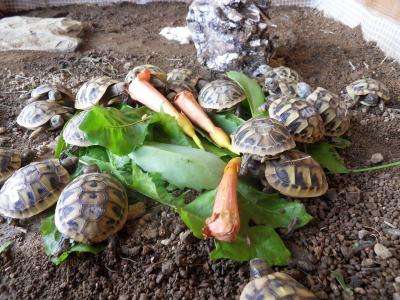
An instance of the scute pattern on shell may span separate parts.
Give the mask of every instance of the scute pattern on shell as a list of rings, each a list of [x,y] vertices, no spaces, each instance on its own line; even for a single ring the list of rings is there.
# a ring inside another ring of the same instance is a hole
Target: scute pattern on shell
[[[48,122],[54,115],[63,114],[68,112],[68,109],[54,102],[42,101],[36,101],[31,103],[24,107],[20,113],[17,118],[17,123],[21,126],[29,129],[33,129],[41,126]]]
[[[84,118],[88,112],[87,111],[83,111],[78,114],[72,117],[69,121],[65,126],[63,130],[63,137],[66,143],[71,145],[75,145],[81,147],[87,147],[93,145],[87,138],[86,134],[81,130],[80,131],[79,126]]]
[[[308,96],[306,100],[310,102],[315,108],[320,115],[324,123],[325,131],[325,136],[340,136],[344,134],[349,128],[350,124],[350,120],[347,114],[347,109],[344,102],[339,98],[339,96],[319,86],[315,91]]]
[[[5,183],[0,191],[0,214],[8,217],[21,219],[33,216],[45,210],[54,204],[57,200],[59,194],[69,181],[69,173],[60,163],[57,159],[50,159],[39,162],[32,163],[16,171]]]
[[[85,243],[95,243],[103,241],[120,230],[124,225],[127,219],[128,211],[128,201],[126,192],[123,186],[110,175],[103,173],[90,173],[81,175],[75,179],[65,188],[61,194],[56,208],[55,221],[56,226],[62,234],[77,241]]]
[[[279,121],[263,116],[250,119],[244,123],[233,132],[231,136],[233,148],[237,151],[243,153],[247,153],[264,157],[265,156],[272,156],[295,147],[295,143],[287,128],[282,125]]]
[[[75,107],[76,109],[87,110],[93,106],[101,101],[107,90],[111,85],[118,83],[118,81],[106,76],[94,78],[84,83],[80,88],[76,96]]]
[[[280,155],[279,159],[271,160],[266,161],[265,176],[270,185],[281,193],[291,197],[316,197],[324,194],[328,190],[328,185],[324,171],[318,163],[308,154],[295,150],[289,150]]]
[[[278,79],[278,87],[279,87],[278,91],[276,91],[277,94],[288,97],[293,97],[297,96],[298,92],[297,85],[297,81],[292,79],[284,78],[280,79]],[[273,93],[275,92],[271,91],[272,94],[275,94]]]
[[[144,64],[146,65],[142,65],[134,67],[131,71],[129,71],[125,78],[125,82],[129,84],[132,81],[136,78],[139,73],[145,69],[148,69],[152,75],[156,77],[163,82],[167,82],[167,73],[160,68],[156,66],[149,64]]]
[[[317,297],[294,279],[288,275],[280,272],[276,272],[253,280],[246,285],[241,294],[240,300],[262,299],[281,300],[296,300],[317,299]]]
[[[196,84],[197,80],[197,75],[194,75],[193,71],[190,69],[181,68],[179,69],[174,69],[167,73],[167,82],[179,81],[183,81],[193,86]]]
[[[272,72],[275,73],[278,78],[284,78],[291,79],[295,81],[299,81],[299,77],[298,73],[294,70],[288,67],[282,66],[274,68],[270,71],[272,75]]]
[[[220,79],[207,83],[201,90],[198,99],[200,105],[207,110],[221,111],[228,110],[232,108],[239,103],[243,101],[246,97],[244,93],[240,87],[235,83],[230,80]]]
[[[17,153],[9,149],[1,148],[0,149],[0,185],[4,183],[12,174],[15,171],[21,167],[21,156]]]
[[[272,102],[269,108],[269,113],[270,117],[276,119],[286,126],[296,142],[309,143],[313,143],[322,139],[324,135],[324,125],[321,117],[316,110],[313,105],[299,98],[293,98],[289,99],[285,97],[282,97]]]
[[[357,96],[361,96],[369,94],[374,94],[386,101],[390,100],[390,96],[388,88],[381,82],[374,79],[369,78],[365,78],[356,81],[347,86],[346,89],[349,95],[353,94]]]

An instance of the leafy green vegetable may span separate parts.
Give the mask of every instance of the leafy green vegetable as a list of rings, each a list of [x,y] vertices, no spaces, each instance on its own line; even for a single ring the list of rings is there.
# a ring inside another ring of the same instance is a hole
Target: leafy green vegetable
[[[245,261],[255,257],[261,257],[265,259],[272,265],[286,265],[290,254],[273,228],[288,228],[295,218],[297,224],[296,228],[303,226],[313,218],[305,212],[304,206],[301,203],[289,202],[283,199],[277,194],[269,194],[263,193],[244,183],[239,180],[238,191],[238,199],[241,217],[241,227],[237,239],[232,243],[216,241],[216,248],[211,254],[211,258],[216,259],[223,258],[227,258],[239,261]],[[205,223],[205,219],[211,215],[215,196],[217,190],[213,190],[204,193],[188,204],[183,207],[178,208],[178,212],[184,222],[193,232],[196,237],[202,238],[202,229]],[[252,222],[256,226],[249,226]]]
[[[142,145],[148,132],[147,128],[150,122],[142,119],[146,111],[143,109],[135,109],[125,106],[120,110],[110,107],[105,108],[98,106],[94,106],[87,114],[79,127],[83,131],[85,132],[89,141],[96,145],[100,145],[108,149],[118,155],[126,155],[141,145]]]
[[[336,270],[337,271],[332,271],[331,274],[335,277],[337,281],[340,285],[346,294],[353,295],[353,293],[352,289],[348,286],[346,284],[344,280],[343,276],[340,271]]]
[[[8,240],[7,240],[1,244],[0,247],[0,253],[4,252],[13,242],[14,241]]]
[[[67,147],[66,147],[67,145],[63,137],[62,132],[61,132],[58,137],[57,144],[55,150],[54,156],[55,158],[59,158],[61,154]]]
[[[52,258],[52,261],[56,266],[60,264],[68,258],[71,253],[76,252],[82,253],[85,252],[95,254],[95,255],[99,253],[105,249],[105,245],[103,244],[92,245],[82,244],[80,243],[76,245],[71,247],[68,251],[63,252],[60,256]]]
[[[169,182],[181,188],[189,187],[197,190],[210,189],[217,187],[222,176],[225,163],[216,156],[208,152],[190,147],[157,143],[147,143],[129,155],[135,162],[139,166],[146,172],[154,173],[158,173]]]
[[[266,100],[263,92],[260,86],[256,80],[250,78],[244,74],[236,71],[227,72],[227,76],[232,80],[236,82],[243,90],[246,96],[248,102],[250,106],[252,117],[263,115],[267,115],[267,112],[260,112],[258,109]]]
[[[221,128],[227,133],[230,134],[236,130],[239,126],[245,122],[244,120],[236,116],[235,114],[231,113],[226,113],[222,114],[211,114],[210,116],[214,123]]]
[[[328,143],[324,142],[321,142],[313,144],[308,144],[307,147],[306,152],[312,156],[322,167],[328,169],[332,173],[336,174],[343,173],[348,173],[349,171],[345,166],[343,158],[339,155],[334,146]]]

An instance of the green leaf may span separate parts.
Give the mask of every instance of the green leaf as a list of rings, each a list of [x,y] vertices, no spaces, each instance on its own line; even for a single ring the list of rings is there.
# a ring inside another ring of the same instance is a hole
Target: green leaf
[[[336,148],[342,149],[349,148],[351,146],[352,142],[344,138],[340,137],[332,137],[331,140],[331,145],[332,145]]]
[[[222,176],[225,163],[216,156],[205,151],[189,147],[157,143],[147,143],[129,155],[135,162],[139,166],[146,172],[155,173],[159,173],[164,179],[180,188],[192,188],[197,190],[210,189],[217,187]]]
[[[337,271],[332,271],[331,274],[335,277],[337,281],[340,285],[346,294],[353,295],[353,293],[352,289],[348,286],[346,284],[344,280],[343,276],[340,271],[336,270]]]
[[[244,120],[236,116],[235,114],[231,113],[224,113],[222,114],[211,114],[210,116],[214,123],[219,127],[223,129],[226,133],[230,134],[233,132],[241,125],[245,122]]]
[[[76,252],[81,253],[85,252],[94,254],[96,255],[105,249],[105,245],[103,244],[92,245],[82,244],[80,243],[72,247],[67,251],[63,252],[60,256],[52,258],[51,261],[57,266],[67,259],[71,253],[72,253]]]
[[[345,166],[343,158],[339,155],[334,146],[328,143],[324,142],[319,142],[321,143],[309,144],[307,146],[306,152],[312,156],[322,167],[328,169],[332,174],[348,173],[349,171]]]
[[[64,139],[61,130],[61,132],[58,137],[57,144],[55,150],[54,157],[56,158],[60,158],[61,153],[67,148],[67,145]]]
[[[96,145],[100,145],[108,149],[118,155],[126,155],[141,145],[142,145],[148,132],[147,128],[149,124],[149,121],[143,121],[142,118],[146,111],[147,110],[129,108],[125,106],[120,110],[110,107],[105,108],[98,106],[94,106],[88,113],[80,125],[79,128],[85,132],[89,141]]]
[[[236,82],[243,90],[245,94],[251,110],[252,117],[263,115],[267,115],[267,112],[260,112],[258,109],[266,100],[263,92],[260,86],[256,80],[252,79],[244,74],[236,71],[227,72],[227,76],[232,80]]]
[[[7,240],[1,244],[0,247],[0,253],[4,252],[13,242],[14,241],[8,240]]]

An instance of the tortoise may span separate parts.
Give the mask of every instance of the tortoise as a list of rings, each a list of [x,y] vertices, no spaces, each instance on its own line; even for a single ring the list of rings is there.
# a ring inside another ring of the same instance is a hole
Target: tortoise
[[[192,85],[185,81],[177,80],[173,80],[175,81],[170,81],[167,83],[167,87],[169,91],[166,97],[167,97],[168,100],[173,101],[176,95],[181,92],[187,90],[185,91],[189,91],[196,97],[197,97],[197,93],[195,89],[194,89]]]
[[[347,114],[347,109],[343,101],[339,97],[339,96],[319,86],[317,89],[305,99],[312,104],[320,115],[324,123],[325,131],[325,135],[328,136],[337,137],[343,135],[349,128],[350,124],[350,120]]]
[[[125,80],[126,84],[130,84],[137,76],[139,73],[145,69],[149,70],[151,74],[150,83],[157,89],[161,91],[165,91],[167,78],[167,73],[160,68],[156,66],[149,64],[144,64],[146,65],[142,65],[134,67],[131,71],[130,70],[125,78]]]
[[[0,214],[13,219],[21,219],[31,217],[45,210],[53,205],[57,200],[59,195],[63,189],[69,182],[70,174],[76,165],[77,161],[77,157],[68,157],[62,160],[50,159],[31,163],[15,172],[4,184],[0,191]]]
[[[298,82],[297,87],[297,96],[302,99],[306,99],[312,92],[312,88],[308,83],[301,81],[302,82]]]
[[[366,78],[355,81],[346,87],[347,94],[348,96],[346,97],[348,108],[352,108],[358,103],[368,107],[373,106],[378,106],[381,111],[383,111],[385,107],[385,102],[390,101],[390,96],[388,88],[381,82],[374,79],[369,78]]]
[[[200,106],[202,106],[205,111],[210,112],[218,112],[230,110],[234,109],[239,103],[243,101],[246,97],[243,91],[237,84],[230,80],[224,79],[219,79],[208,83],[201,89],[198,99]]]
[[[64,238],[70,238],[78,242],[91,244],[103,241],[111,237],[122,228],[127,220],[129,211],[127,194],[122,184],[110,175],[105,173],[99,173],[97,168],[93,165],[85,169],[83,174],[76,178],[67,185],[61,194],[57,203],[55,214],[55,224],[58,230],[62,233]]]
[[[68,119],[72,116],[73,108],[62,106],[54,102],[42,101],[36,101],[31,103],[24,107],[20,113],[17,118],[17,124],[28,129],[34,130],[28,139],[32,139],[38,135],[46,128],[53,130],[60,128],[65,122]]]
[[[312,104],[299,98],[290,98],[282,97],[272,102],[268,109],[270,117],[276,119],[286,126],[296,142],[307,143],[313,143],[321,140],[324,136],[325,131],[324,126],[324,122]]]
[[[277,190],[282,194],[291,197],[305,198],[321,196],[326,193],[328,186],[325,174],[321,166],[309,155],[297,150],[289,150],[280,154],[278,159],[269,160],[265,161],[265,177],[267,182],[273,189]]]
[[[235,151],[243,154],[240,174],[243,175],[247,172],[247,165],[250,158],[263,162],[265,159],[270,159],[283,152],[291,149],[296,146],[295,142],[288,130],[282,123],[269,117],[260,116],[248,120],[236,129],[231,135],[232,146]]]
[[[264,86],[264,90],[265,90],[271,95],[293,97],[297,96],[298,92],[298,83],[297,81],[290,78],[280,78],[276,79],[270,78],[266,78],[265,81]]]
[[[79,126],[85,117],[87,115],[88,111],[82,111],[75,115],[68,121],[63,130],[62,134],[64,139],[67,144],[75,146],[84,147],[92,146],[93,144],[88,140],[86,135],[83,131],[79,129]]]
[[[180,82],[182,81],[186,83],[190,86],[193,88],[191,89],[196,91],[196,92],[201,90],[207,82],[199,76],[194,74],[192,70],[190,69],[182,68],[178,68],[180,69],[174,69],[167,73],[167,83],[169,84],[172,82],[176,82],[176,81]]]
[[[288,67],[283,66],[279,66],[279,67],[274,68],[264,76],[269,77],[269,73],[270,74],[274,77],[273,73],[275,73],[277,77],[281,78],[285,78],[292,79],[296,81],[300,81],[300,77],[296,71]]]
[[[42,84],[31,91],[31,98],[27,101],[29,103],[40,100],[45,100],[53,102],[57,102],[59,104],[66,106],[73,107],[74,103],[74,96],[71,91],[60,85],[46,84]]]
[[[90,110],[93,106],[97,104],[104,105],[111,105],[120,102],[119,98],[124,92],[126,84],[123,82],[118,82],[118,81],[106,76],[94,78],[88,81],[81,86],[76,96],[75,105],[75,109],[86,110]]]
[[[29,150],[20,153],[16,151],[9,149],[4,148],[0,148],[0,186],[17,170],[21,167],[25,165],[32,160],[34,156],[34,152]]]
[[[293,278],[285,273],[281,272],[273,272],[264,260],[259,258],[255,258],[249,261],[251,280],[244,288],[240,296],[240,300],[260,299],[277,300],[315,300],[318,298],[311,292]]]

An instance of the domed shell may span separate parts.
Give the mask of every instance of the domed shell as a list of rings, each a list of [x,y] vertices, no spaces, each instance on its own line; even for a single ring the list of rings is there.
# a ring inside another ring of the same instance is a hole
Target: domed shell
[[[103,241],[122,229],[127,219],[128,211],[128,201],[126,192],[123,186],[115,179],[109,175],[104,173],[90,173],[81,175],[72,181],[62,192],[58,201],[55,214],[55,223],[58,230],[64,235],[76,241],[86,243],[95,243]]]
[[[5,183],[0,191],[0,214],[8,217],[20,219],[30,217],[40,213],[55,204],[62,189],[66,186],[69,181],[69,173],[60,163],[58,159],[50,159],[39,162],[34,162],[16,171]]]
[[[31,91],[31,97],[35,99],[39,99],[45,97],[46,99],[42,99],[44,100],[48,99],[47,98],[47,94],[52,91],[57,91],[66,96],[73,99],[74,97],[71,92],[67,89],[60,85],[46,84],[42,84]]]
[[[87,114],[89,112],[85,111],[81,111],[80,113],[72,117],[65,126],[63,130],[63,137],[66,143],[68,144],[77,146],[82,147],[87,147],[93,145],[87,138],[86,134],[81,130],[79,128],[80,125],[83,120]]]
[[[354,97],[359,96],[361,96],[371,94],[376,95],[385,101],[386,101],[390,100],[390,96],[388,88],[383,83],[371,78],[366,78],[355,81],[346,87],[346,90],[349,96],[354,99]]]
[[[18,116],[17,119],[17,123],[21,126],[29,129],[33,129],[41,126],[48,122],[54,115],[64,114],[70,111],[66,108],[54,102],[42,101],[35,101],[25,106]]]
[[[282,97],[272,102],[269,108],[269,116],[279,121],[287,128],[288,128],[290,133],[296,142],[309,143],[313,143],[322,139],[324,135],[324,124],[322,119],[312,104],[299,98],[290,98]]]
[[[190,91],[192,94],[197,95],[197,93],[196,91],[191,84],[185,81],[173,80],[175,81],[169,81],[168,84],[168,89],[171,90],[176,91],[174,92],[178,93],[182,91]]]
[[[304,198],[321,196],[327,192],[328,185],[324,171],[318,163],[308,154],[295,150],[290,150],[281,154],[278,159],[270,160],[266,160],[265,175],[266,179],[269,185],[284,195],[294,197]]]
[[[156,66],[150,64],[146,64],[144,65],[136,66],[129,72],[125,78],[125,82],[129,84],[132,81],[136,78],[139,73],[145,69],[148,69],[152,75],[156,77],[163,82],[167,82],[167,73],[160,68]]]
[[[248,283],[243,290],[240,297],[240,300],[254,299],[289,300],[305,300],[318,299],[315,295],[294,279],[288,275],[284,273],[278,272],[274,272],[276,273],[269,274],[260,278],[255,279]]]
[[[88,81],[81,86],[76,96],[75,105],[75,109],[85,110],[89,109],[100,102],[108,89],[112,85],[118,83],[118,81],[106,76],[94,78]]]
[[[244,100],[245,100],[246,96],[242,90],[237,84],[230,80],[220,79],[207,83],[201,90],[198,99],[199,104],[208,111],[222,111],[231,109]]]
[[[278,93],[279,95],[289,97],[296,97],[298,94],[298,85],[297,81],[292,79],[282,78],[283,79],[278,79],[278,88],[279,86]]]
[[[344,102],[339,98],[339,96],[321,87],[319,87],[308,96],[306,100],[310,102],[315,108],[320,115],[324,123],[325,131],[325,136],[335,136],[337,137],[343,135],[349,128],[350,124],[350,120],[347,114],[348,112]]]
[[[272,71],[276,73],[279,78],[286,78],[291,79],[297,81],[299,81],[299,77],[298,73],[294,70],[288,67],[282,66],[281,66],[273,69]]]
[[[257,117],[248,120],[235,130],[231,136],[233,149],[241,153],[246,153],[261,156],[272,156],[293,148],[295,147],[295,143],[289,132],[279,121],[266,117]]]
[[[2,185],[14,172],[20,168],[22,163],[21,156],[17,153],[10,149],[0,148],[0,185]]]

